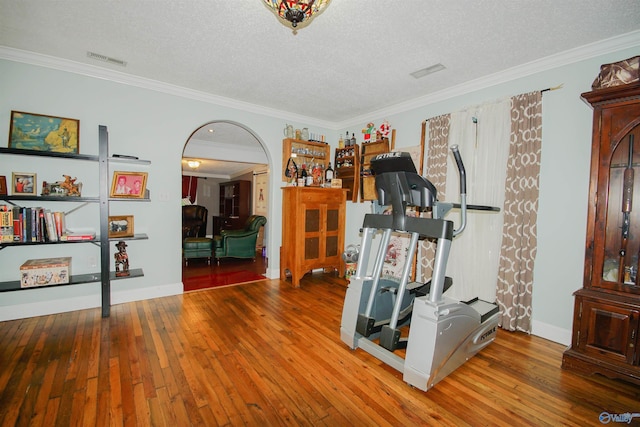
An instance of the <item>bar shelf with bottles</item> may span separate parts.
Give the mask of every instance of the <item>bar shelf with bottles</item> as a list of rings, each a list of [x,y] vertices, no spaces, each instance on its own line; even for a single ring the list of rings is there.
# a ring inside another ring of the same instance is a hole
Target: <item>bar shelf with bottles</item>
[[[287,138],[283,139],[283,166],[288,165],[290,158],[295,164],[299,171],[304,163],[309,170],[313,169],[313,165],[319,165],[323,172],[326,170],[331,159],[331,154],[330,147],[327,143],[314,141],[309,141]],[[283,167],[282,181],[291,181],[291,178],[287,177]]]
[[[334,161],[335,169],[335,177],[342,180],[342,188],[347,190],[347,201],[357,202],[358,200],[360,177],[360,165],[359,146],[356,144],[352,145],[350,144],[341,148],[336,148]]]

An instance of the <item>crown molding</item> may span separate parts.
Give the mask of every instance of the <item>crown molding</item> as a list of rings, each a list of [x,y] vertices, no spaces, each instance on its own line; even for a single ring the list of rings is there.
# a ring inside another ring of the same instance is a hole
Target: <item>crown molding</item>
[[[578,62],[602,55],[634,47],[640,46],[640,29],[629,33],[596,42],[562,52],[508,69],[503,71],[474,80],[421,97],[362,115],[339,123],[338,129],[342,129],[368,122],[373,117],[383,117],[401,113],[418,108],[433,104],[493,86]]]
[[[321,127],[332,128],[336,124],[310,117],[266,107],[187,88],[137,76],[118,71],[51,56],[4,46],[0,46],[0,59],[8,60],[77,74],[150,90],[239,110],[291,121],[297,121]]]
[[[117,71],[50,56],[4,46],[0,46],[0,58],[12,61],[50,68],[146,89],[244,111],[286,120],[293,120],[333,130],[342,129],[370,121],[372,117],[381,117],[397,114],[436,103],[462,95],[552,69],[589,59],[601,55],[634,47],[640,45],[640,29],[629,33],[596,42],[562,52],[518,66],[405,102],[396,104],[339,122],[330,122],[236,100],[136,76]]]

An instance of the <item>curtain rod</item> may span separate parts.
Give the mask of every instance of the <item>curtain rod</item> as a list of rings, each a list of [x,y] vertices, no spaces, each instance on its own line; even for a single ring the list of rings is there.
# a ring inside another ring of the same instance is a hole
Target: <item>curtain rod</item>
[[[554,87],[549,87],[551,88],[544,89],[539,92],[543,93],[548,91],[552,91],[557,90],[563,88],[564,83],[562,83]]]

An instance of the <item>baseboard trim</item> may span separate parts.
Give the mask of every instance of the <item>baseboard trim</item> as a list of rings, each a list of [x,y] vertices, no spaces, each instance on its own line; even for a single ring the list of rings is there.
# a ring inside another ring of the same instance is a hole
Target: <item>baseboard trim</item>
[[[569,330],[552,325],[543,322],[532,320],[532,335],[533,335],[564,345],[569,346],[571,342],[571,330]]]
[[[58,303],[52,304],[52,301],[44,301],[0,307],[0,321],[6,321],[41,316],[101,307],[101,297],[98,293],[94,295],[66,298],[63,303]],[[112,305],[135,301],[162,297],[181,294],[183,293],[183,284],[181,282],[159,286],[138,288],[112,292]]]

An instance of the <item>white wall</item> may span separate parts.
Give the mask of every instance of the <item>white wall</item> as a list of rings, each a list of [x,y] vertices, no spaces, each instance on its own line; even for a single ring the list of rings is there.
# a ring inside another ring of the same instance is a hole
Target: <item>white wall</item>
[[[280,172],[282,132],[286,122],[298,127],[308,127],[328,135],[334,134],[320,122],[294,115],[282,116],[255,113],[248,105],[246,111],[218,104],[234,104],[228,99],[215,104],[206,96],[160,85],[164,92],[135,86],[153,86],[153,82],[136,81],[131,85],[35,65],[0,59],[0,135],[8,135],[11,110],[75,118],[80,120],[80,153],[98,154],[98,125],[109,126],[110,153],[131,154],[150,161],[148,184],[152,201],[147,203],[112,202],[111,214],[134,214],[136,231],[148,233],[149,240],[132,242],[128,247],[132,268],[143,267],[145,277],[112,282],[113,303],[178,293],[182,292],[181,275],[181,158],[184,145],[194,130],[213,120],[227,120],[240,123],[251,129],[263,144],[273,170]],[[100,306],[100,284],[81,285],[0,293],[0,320]],[[27,259],[60,256],[73,256],[73,274],[89,273],[96,270],[89,267],[92,257],[99,256],[99,251],[90,244],[76,245],[49,245],[6,248],[0,252],[0,281],[17,280],[20,266]],[[19,156],[1,155],[0,160],[0,175],[11,176],[11,171],[36,172],[39,180],[55,180],[64,173],[71,173],[85,183],[84,195],[97,195],[97,164],[51,161]],[[273,173],[269,188],[272,199],[269,214],[268,233],[273,236],[281,236],[281,224],[279,210],[281,204],[280,173]],[[279,238],[272,238],[267,249],[270,267],[267,273],[268,277],[279,277]],[[98,229],[96,205],[85,208],[69,218],[70,224],[87,222]],[[57,210],[68,210],[70,205],[58,203],[47,207]],[[88,67],[78,71],[82,73],[94,71]],[[176,91],[187,95],[176,96]]]
[[[231,120],[244,124],[254,132],[265,146],[271,164],[268,253],[271,277],[278,277],[281,224],[280,217],[281,196],[280,183],[282,127],[287,123],[325,133],[334,148],[340,133],[360,130],[366,122],[388,119],[397,132],[397,148],[419,144],[421,121],[434,116],[502,97],[564,84],[562,89],[544,94],[543,140],[538,223],[538,245],[533,294],[534,333],[559,342],[569,343],[573,305],[572,293],[582,285],[591,131],[591,108],[580,99],[581,93],[589,90],[601,64],[620,60],[637,54],[640,41],[636,35],[633,46],[616,52],[587,55],[563,66],[535,68],[517,78],[504,78],[505,83],[475,84],[453,96],[441,95],[402,106],[391,106],[370,115],[337,125],[268,110],[262,115],[259,108],[205,97],[172,89],[157,91],[8,60],[0,60],[0,134],[8,135],[10,111],[15,110],[77,118],[81,120],[81,153],[97,154],[97,126],[104,123],[110,129],[111,152],[132,154],[153,161],[148,171],[152,202],[135,207],[136,229],[149,233],[149,241],[133,242],[129,248],[133,267],[140,266],[145,269],[145,278],[114,282],[114,302],[181,292],[180,227],[180,163],[183,146],[193,130],[212,120]],[[0,294],[0,320],[99,305],[99,284],[41,289]],[[74,256],[74,271],[87,270],[87,251],[73,251],[59,247],[8,248],[0,251],[0,280],[16,280],[18,267],[24,260],[68,253]],[[0,175],[10,175],[11,171],[37,172],[39,177],[54,176],[68,172],[67,165],[35,164],[2,156],[0,160]],[[355,204],[348,202],[346,244],[358,243],[363,214],[370,211],[369,203]],[[90,179],[92,171],[83,171],[82,180]],[[132,213],[126,205],[122,213]]]
[[[533,333],[564,344],[569,344],[573,317],[573,292],[582,286],[588,192],[592,118],[592,108],[580,98],[581,93],[591,91],[591,84],[599,72],[600,65],[621,60],[637,55],[637,47],[602,55],[586,60],[532,74],[525,77],[398,113],[370,117],[365,120],[379,123],[386,118],[396,130],[396,149],[419,145],[422,121],[438,115],[456,111],[471,106],[521,93],[563,85],[562,89],[543,93],[543,134],[540,179],[540,196],[537,227],[538,247],[534,274],[533,295]],[[360,243],[358,231],[364,214],[371,211],[370,203],[350,204],[345,244]],[[338,132],[350,131],[358,126],[348,124]]]

